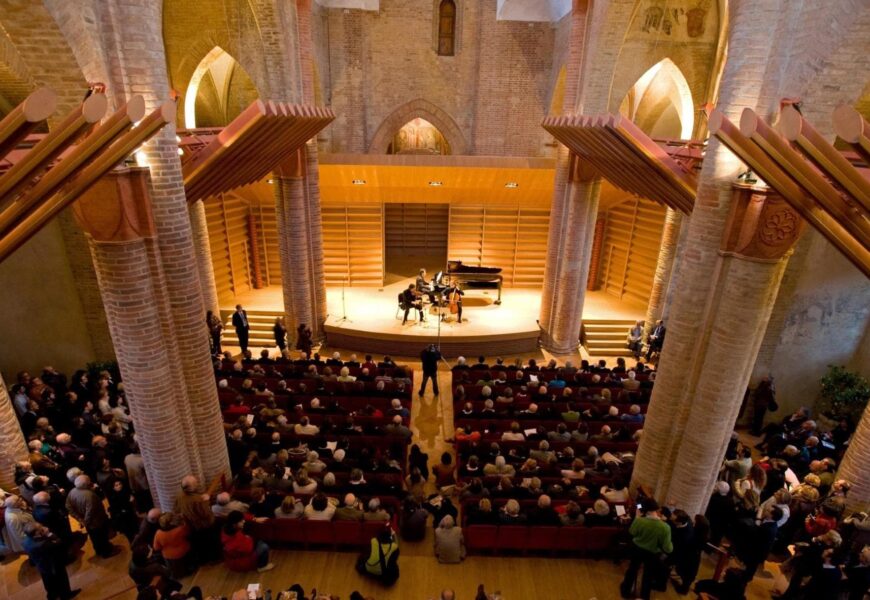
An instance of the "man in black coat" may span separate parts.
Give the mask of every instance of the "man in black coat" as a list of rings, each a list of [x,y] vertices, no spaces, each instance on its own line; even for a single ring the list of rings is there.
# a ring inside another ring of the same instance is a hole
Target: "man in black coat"
[[[236,331],[239,341],[242,353],[244,354],[248,347],[249,331],[250,328],[246,312],[240,304],[236,305],[236,309],[232,316],[232,323]]]
[[[23,544],[24,548],[30,559],[41,575],[48,600],[69,600],[80,593],[81,589],[71,590],[69,579],[66,569],[66,561],[68,550],[62,542],[45,527],[38,523],[34,522],[26,525],[24,529],[25,537]]]
[[[422,364],[423,377],[419,393],[420,398],[424,395],[428,380],[431,379],[433,384],[433,391],[435,396],[439,396],[439,390],[438,386],[437,373],[438,364],[442,357],[441,353],[434,344],[430,344],[427,348],[422,351],[420,356]]]

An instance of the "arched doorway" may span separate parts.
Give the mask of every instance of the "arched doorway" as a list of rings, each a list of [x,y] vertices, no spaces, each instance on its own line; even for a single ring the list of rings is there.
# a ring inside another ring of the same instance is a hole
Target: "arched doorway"
[[[189,82],[185,96],[184,113],[185,126],[190,129],[201,127],[218,127],[226,125],[259,96],[255,86],[250,77],[236,60],[219,46],[215,46],[202,60],[195,70]]]
[[[414,154],[437,155],[450,155],[450,148],[449,144],[437,127],[425,119],[417,117],[404,124],[393,137],[387,149],[387,154]]]

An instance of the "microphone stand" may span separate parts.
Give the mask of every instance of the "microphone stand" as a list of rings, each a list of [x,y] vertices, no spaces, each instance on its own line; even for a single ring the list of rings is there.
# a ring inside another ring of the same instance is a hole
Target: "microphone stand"
[[[342,317],[337,321],[340,323],[350,321],[347,317],[346,310],[345,287],[346,278],[342,278],[342,288],[341,292],[342,308]]]

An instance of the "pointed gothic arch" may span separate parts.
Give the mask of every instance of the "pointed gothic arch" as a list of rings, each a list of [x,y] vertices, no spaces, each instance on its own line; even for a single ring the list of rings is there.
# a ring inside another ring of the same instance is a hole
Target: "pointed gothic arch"
[[[695,125],[695,109],[691,90],[685,76],[670,58],[664,58],[646,71],[627,92],[620,105],[620,112],[630,118],[647,133],[652,136],[690,139]]]
[[[418,117],[427,121],[436,127],[441,133],[449,145],[452,154],[459,155],[468,154],[468,144],[459,127],[450,115],[432,103],[419,97],[397,108],[385,118],[374,134],[368,150],[369,154],[383,154],[387,152],[388,147],[396,132],[408,122]]]

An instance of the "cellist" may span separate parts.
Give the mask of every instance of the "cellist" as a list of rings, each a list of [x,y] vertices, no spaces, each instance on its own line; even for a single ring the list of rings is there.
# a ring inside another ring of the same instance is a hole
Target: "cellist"
[[[452,313],[457,315],[458,324],[462,322],[462,297],[464,294],[457,281],[453,285],[446,290],[445,294],[451,315]]]

